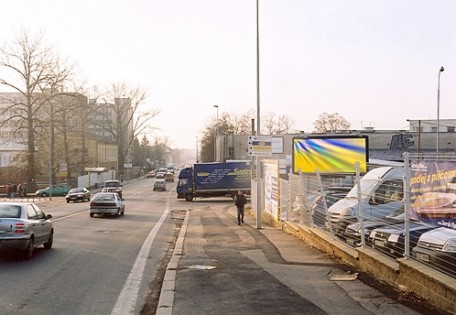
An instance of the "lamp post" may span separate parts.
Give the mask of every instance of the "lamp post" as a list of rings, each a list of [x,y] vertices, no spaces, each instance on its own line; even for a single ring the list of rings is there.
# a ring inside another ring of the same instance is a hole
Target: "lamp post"
[[[217,153],[216,147],[216,143],[218,132],[218,112],[219,106],[217,105],[213,105],[214,108],[216,108],[216,125],[214,139],[214,162],[216,162],[216,151]]]
[[[198,159],[199,154],[198,149],[198,138],[196,135],[196,163],[199,163],[199,157]]]
[[[257,126],[256,135],[261,135],[260,112],[260,48],[259,44],[260,40],[259,33],[259,0],[257,0],[256,3],[256,57],[257,90],[257,122],[256,120]],[[262,215],[261,206],[261,198],[262,200],[261,191],[261,176],[262,178],[261,162],[260,158],[257,156],[255,161],[256,171],[256,226],[257,229],[261,229],[261,219]]]
[[[444,71],[444,67],[442,65],[438,73],[438,81],[437,100],[437,145],[436,152],[439,153],[439,138],[440,120],[440,76],[443,71]]]

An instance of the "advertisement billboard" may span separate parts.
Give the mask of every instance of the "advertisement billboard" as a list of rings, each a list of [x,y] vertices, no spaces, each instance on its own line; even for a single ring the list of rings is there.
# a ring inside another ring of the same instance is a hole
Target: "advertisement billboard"
[[[453,228],[456,228],[456,161],[445,161],[411,160],[411,178],[410,182],[411,202],[411,212],[408,216],[424,222],[441,225]]]
[[[356,162],[359,162],[360,168],[360,172],[366,172],[368,159],[368,136],[329,136],[326,137],[293,138],[293,173],[314,173],[318,171],[321,173],[355,173],[356,169]]]

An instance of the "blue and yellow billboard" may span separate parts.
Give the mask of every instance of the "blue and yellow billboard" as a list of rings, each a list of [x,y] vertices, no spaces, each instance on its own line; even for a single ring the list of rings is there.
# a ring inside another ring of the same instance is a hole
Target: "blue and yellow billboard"
[[[321,173],[355,173],[356,169],[356,162],[359,162],[360,168],[360,172],[366,172],[368,159],[368,140],[367,136],[345,136],[335,137],[319,137],[297,138],[293,138],[293,173],[314,173],[317,171]]]

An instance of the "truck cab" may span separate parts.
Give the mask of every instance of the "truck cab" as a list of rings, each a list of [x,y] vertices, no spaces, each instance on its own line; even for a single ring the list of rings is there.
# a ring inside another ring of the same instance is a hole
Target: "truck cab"
[[[182,169],[179,173],[178,178],[178,183],[176,188],[177,194],[177,198],[180,199],[184,199],[187,201],[192,201],[193,199],[193,168],[191,167],[187,167]]]

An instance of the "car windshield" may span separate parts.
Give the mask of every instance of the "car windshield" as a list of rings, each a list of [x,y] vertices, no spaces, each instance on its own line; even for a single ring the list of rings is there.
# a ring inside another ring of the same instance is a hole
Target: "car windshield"
[[[118,187],[119,185],[119,183],[117,182],[106,182],[105,185],[105,187]]]
[[[366,179],[364,180],[362,179],[360,180],[361,198],[366,198],[373,189],[378,183],[378,180],[374,180]],[[358,190],[356,184],[350,191],[347,195],[346,198],[357,198],[358,196]]]
[[[115,198],[113,194],[102,194],[104,195],[99,195],[95,196],[94,201],[111,201],[115,200]]]
[[[0,217],[3,218],[20,218],[21,211],[21,207],[16,205],[0,205]]]
[[[82,188],[74,188],[70,190],[69,193],[79,193],[84,192],[84,189]]]

